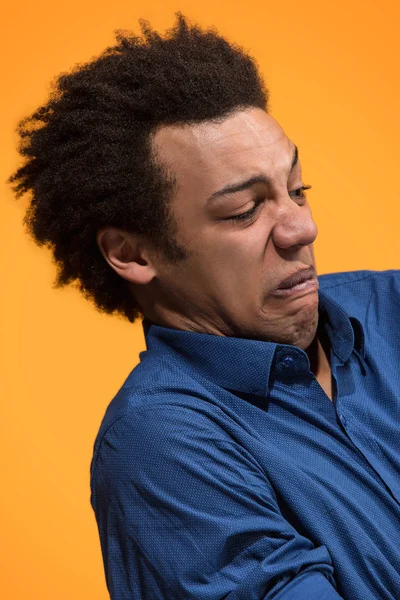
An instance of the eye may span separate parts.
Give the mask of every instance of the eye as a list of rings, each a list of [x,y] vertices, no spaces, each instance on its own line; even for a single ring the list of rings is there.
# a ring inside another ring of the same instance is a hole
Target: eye
[[[249,210],[244,213],[237,214],[230,217],[224,218],[219,220],[226,221],[235,221],[244,220],[248,219],[252,217],[256,211],[259,205],[263,200],[264,199],[259,199],[250,210]]]
[[[305,199],[307,197],[305,193],[303,192],[306,190],[311,189],[312,186],[310,185],[304,185],[290,192],[289,193],[290,196],[296,198],[303,198]]]
[[[237,214],[230,217],[224,218],[219,220],[226,221],[237,221],[249,219],[253,216],[262,200],[258,200],[251,209],[243,213]],[[306,199],[306,195],[304,192],[312,187],[311,185],[304,185],[289,192],[289,196],[296,198]]]
[[[254,213],[257,208],[258,205],[256,203],[253,208],[248,211],[247,211],[244,213],[238,214],[221,220],[227,220],[231,221],[238,220],[243,220],[251,217]]]

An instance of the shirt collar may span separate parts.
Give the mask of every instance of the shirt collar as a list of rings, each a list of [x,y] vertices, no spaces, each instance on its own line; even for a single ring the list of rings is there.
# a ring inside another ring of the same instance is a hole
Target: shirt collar
[[[361,322],[355,317],[348,314],[344,309],[322,290],[319,290],[319,311],[320,319],[329,337],[333,351],[342,363],[346,363],[354,349],[364,357],[365,356],[364,333]]]
[[[266,396],[270,375],[275,369],[274,357],[277,353],[291,355],[309,366],[308,356],[303,350],[295,346],[264,341],[215,335],[168,328],[158,325],[144,318],[142,323],[147,349],[151,353],[166,355],[171,354],[190,375],[195,371],[222,388]],[[332,350],[342,363],[346,362],[354,350],[364,357],[364,334],[362,325],[358,319],[349,315],[329,296],[319,288],[319,326],[324,327],[331,343]]]

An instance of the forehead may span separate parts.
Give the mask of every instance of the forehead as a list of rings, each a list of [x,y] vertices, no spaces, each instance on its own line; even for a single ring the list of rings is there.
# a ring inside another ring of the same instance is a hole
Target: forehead
[[[276,121],[262,109],[252,108],[236,112],[219,123],[207,122],[189,125],[163,126],[154,135],[153,144],[158,157],[177,179],[178,187],[192,193],[195,188],[198,193],[212,193],[216,188],[241,179],[246,176],[263,173],[272,178],[289,171],[293,150],[293,144]]]

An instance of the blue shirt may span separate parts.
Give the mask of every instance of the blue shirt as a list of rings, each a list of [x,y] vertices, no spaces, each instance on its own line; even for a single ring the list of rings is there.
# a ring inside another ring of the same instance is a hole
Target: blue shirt
[[[143,320],[147,348],[106,411],[95,442],[91,470],[91,501],[98,525],[107,586],[112,600],[336,600],[399,600],[400,591],[400,270],[363,271],[319,275],[319,327],[329,338],[334,397],[332,403],[314,376],[306,352],[296,346],[170,329]]]

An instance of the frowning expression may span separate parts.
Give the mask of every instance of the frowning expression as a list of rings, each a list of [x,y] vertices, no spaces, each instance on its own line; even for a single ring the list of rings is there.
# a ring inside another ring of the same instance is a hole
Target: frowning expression
[[[174,264],[159,262],[157,278],[161,295],[160,310],[171,326],[216,334],[269,340],[306,347],[314,337],[318,321],[318,285],[287,296],[274,294],[281,281],[299,269],[310,268],[312,275],[316,275],[313,245],[317,232],[305,194],[297,148],[274,119],[259,107],[239,110],[219,121],[180,126],[163,126],[155,133],[153,144],[158,158],[174,176],[177,183],[176,192],[171,201],[171,210],[178,224],[178,242],[190,251],[187,259]]]

